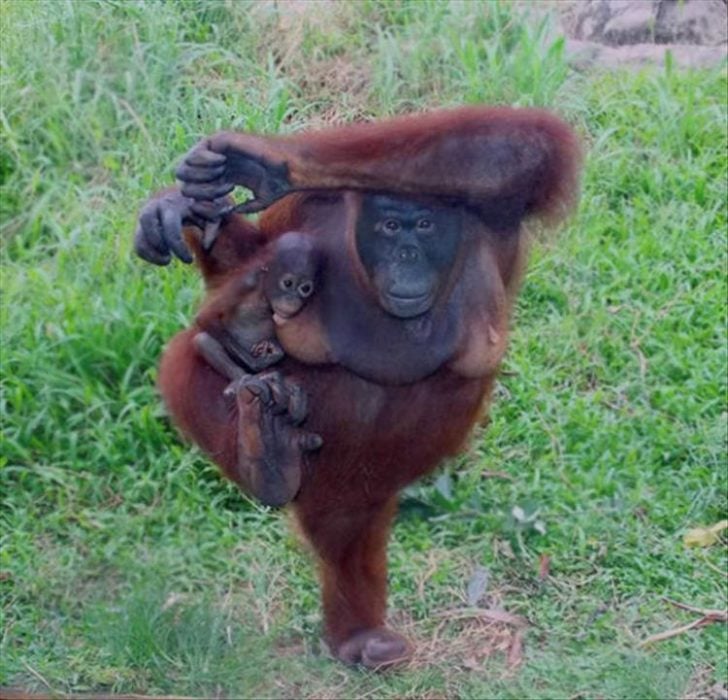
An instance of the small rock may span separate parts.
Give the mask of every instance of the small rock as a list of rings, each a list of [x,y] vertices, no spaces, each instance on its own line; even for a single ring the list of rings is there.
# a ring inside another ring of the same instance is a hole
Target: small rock
[[[563,22],[569,36],[580,41],[592,41],[613,46],[621,46],[647,43],[668,44],[684,44],[708,46],[717,46],[728,42],[728,6],[724,0],[581,0],[568,5],[562,10]]]

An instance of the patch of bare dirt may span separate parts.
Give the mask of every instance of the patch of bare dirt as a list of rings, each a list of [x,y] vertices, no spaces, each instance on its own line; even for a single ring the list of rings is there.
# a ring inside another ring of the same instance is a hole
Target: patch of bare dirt
[[[725,683],[715,682],[715,669],[707,666],[701,666],[695,670],[680,700],[728,700],[728,687]]]
[[[510,677],[517,673],[523,662],[525,641],[529,625],[525,618],[507,611],[503,605],[504,595],[502,590],[490,590],[482,602],[483,606],[464,606],[435,612],[426,622],[415,622],[402,611],[394,613],[390,622],[392,627],[403,634],[412,641],[415,647],[414,657],[407,665],[411,668],[430,668],[438,666],[448,670],[457,669],[465,671],[481,672],[487,669],[495,677]]]
[[[443,664],[447,669],[457,668],[469,671],[481,671],[496,661],[497,675],[508,676],[517,672],[523,662],[525,628],[527,624],[524,619],[501,610],[465,610],[459,611],[447,611],[438,615],[438,623],[433,631],[418,639],[414,657],[411,662],[412,667],[427,668]]]
[[[275,23],[277,40],[272,49],[278,69],[294,83],[303,98],[316,108],[307,119],[308,128],[321,128],[345,121],[363,120],[367,118],[371,83],[371,67],[360,52],[341,51],[341,47],[326,46],[333,36],[346,36],[356,23],[357,5],[336,0],[259,0],[250,8]],[[317,45],[316,50],[310,51],[311,44]]]

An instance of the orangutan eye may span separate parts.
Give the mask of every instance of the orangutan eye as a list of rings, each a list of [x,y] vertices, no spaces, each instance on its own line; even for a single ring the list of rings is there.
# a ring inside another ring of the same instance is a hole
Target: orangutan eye
[[[286,274],[281,277],[279,284],[280,288],[284,291],[289,291],[293,289],[295,285],[295,279],[293,275],[289,274]]]
[[[428,232],[433,229],[433,225],[432,221],[426,218],[424,218],[417,221],[417,230],[424,232]]]
[[[308,298],[312,294],[314,290],[314,286],[313,282],[309,281],[305,281],[298,286],[297,291],[299,295],[303,298]]]
[[[386,219],[382,224],[382,228],[385,233],[390,235],[395,234],[401,230],[401,226],[400,222],[395,219]]]

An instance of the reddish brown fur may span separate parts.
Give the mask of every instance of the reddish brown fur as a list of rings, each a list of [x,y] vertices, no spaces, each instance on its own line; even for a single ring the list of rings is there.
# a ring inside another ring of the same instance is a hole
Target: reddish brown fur
[[[481,225],[465,252],[468,260],[487,250],[482,272],[499,277],[493,289],[496,300],[466,296],[462,311],[463,329],[478,336],[479,347],[497,346],[484,374],[467,379],[446,366],[424,379],[398,387],[363,379],[339,365],[314,367],[295,357],[296,347],[285,348],[289,355],[277,366],[286,377],[299,384],[308,395],[310,412],[305,428],[322,435],[324,447],[312,457],[299,494],[292,507],[319,559],[326,635],[335,653],[358,633],[384,626],[386,602],[386,544],[399,490],[462,449],[473,425],[484,411],[507,334],[507,316],[519,281],[526,249],[516,225],[507,231],[495,231]],[[292,183],[314,190],[319,188],[358,189],[369,187],[402,194],[449,195],[474,205],[483,200],[520,196],[526,200],[524,212],[551,218],[562,214],[575,196],[579,158],[577,141],[568,127],[544,111],[475,107],[317,133],[270,139],[245,135],[223,135],[233,144],[264,157],[269,162],[287,162]],[[236,416],[232,405],[222,394],[227,381],[200,361],[190,344],[194,331],[184,330],[173,339],[162,357],[159,386],[177,425],[221,466],[229,478],[236,479]],[[357,266],[346,258],[346,209],[340,196],[292,194],[268,209],[260,218],[260,234],[236,217],[229,218],[219,236],[224,247],[241,235],[269,241],[291,229],[316,235],[336,265],[353,270]],[[492,144],[501,137],[522,146],[523,162],[487,169],[482,159],[497,153]],[[230,262],[206,262],[201,250],[203,275],[214,277]],[[318,313],[316,294],[301,316]],[[463,164],[463,152],[473,151],[473,161]],[[242,257],[242,270],[250,263],[247,252]],[[471,354],[464,361],[471,369],[474,360]]]
[[[208,330],[218,324],[224,324],[231,321],[235,309],[238,305],[246,303],[253,303],[262,305],[266,303],[261,297],[259,285],[255,277],[250,277],[241,272],[243,268],[239,265],[228,272],[217,274],[211,274],[205,270],[205,265],[200,265],[208,287],[208,294],[196,318],[197,325],[204,330]],[[249,260],[255,260],[253,264],[245,267],[252,268],[250,275],[254,275],[253,270],[264,263],[264,256],[250,256]]]
[[[226,223],[226,231],[224,236],[219,236],[210,252],[204,250],[201,242],[202,232],[194,227],[186,227],[183,232],[185,241],[193,253],[196,264],[200,270],[208,290],[214,290],[224,285],[229,280],[237,277],[241,264],[260,254],[261,249],[267,241],[255,226],[241,217],[230,217]]]
[[[315,132],[307,132],[285,137],[261,137],[248,134],[224,133],[212,138],[230,147],[257,154],[273,163],[286,162],[293,187],[307,189],[347,188],[379,190],[419,195],[448,195],[473,202],[518,195],[528,191],[525,214],[538,216],[549,222],[557,222],[575,202],[581,161],[580,144],[569,126],[545,110],[471,106],[456,109],[404,116],[382,123],[357,124]],[[468,148],[463,150],[463,141],[468,141]]]

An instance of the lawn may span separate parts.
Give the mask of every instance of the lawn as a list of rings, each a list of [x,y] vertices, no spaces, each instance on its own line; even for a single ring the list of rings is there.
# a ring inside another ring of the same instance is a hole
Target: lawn
[[[726,609],[726,532],[712,546],[688,548],[682,539],[689,529],[721,522],[727,511],[726,312],[726,71],[682,73],[670,65],[641,72],[576,73],[566,65],[563,42],[539,18],[523,22],[507,4],[360,1],[302,15],[276,3],[5,0],[0,6],[0,229],[2,233],[2,447],[0,451],[2,636],[0,643],[0,685],[57,693],[101,692],[243,697],[708,698],[714,686],[728,682],[726,625],[712,624],[644,647],[642,639],[701,617],[671,604]],[[513,335],[487,430],[477,430],[468,452],[404,494],[390,549],[390,618],[420,645],[414,662],[400,672],[374,675],[335,664],[319,642],[320,614],[314,568],[284,516],[245,499],[197,452],[179,440],[155,393],[156,365],[165,342],[192,317],[202,288],[194,271],[180,264],[153,270],[130,252],[137,208],[152,191],[173,183],[174,164],[202,135],[223,128],[273,132],[462,103],[541,105],[557,110],[580,131],[588,152],[580,209],[560,233],[537,236],[513,323]]]

